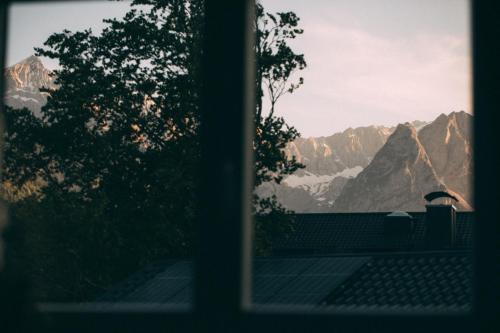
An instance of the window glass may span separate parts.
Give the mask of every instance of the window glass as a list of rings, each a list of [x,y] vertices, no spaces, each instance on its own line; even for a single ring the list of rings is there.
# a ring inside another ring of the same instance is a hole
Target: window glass
[[[191,262],[193,254],[194,222],[198,214],[198,185],[200,109],[199,105],[202,5],[200,1],[176,1],[152,5],[148,1],[119,2],[23,3],[10,6],[5,95],[6,143],[1,194],[10,206],[10,223],[6,237],[8,269],[18,272],[30,282],[34,300],[41,302],[148,302],[189,306],[192,291]]]
[[[472,122],[469,5],[468,1],[439,1],[348,0],[304,2],[296,1],[262,0],[257,3],[256,30],[256,131],[255,144],[256,175],[254,204],[255,212],[253,299],[256,306],[286,305],[355,310],[467,310],[471,307],[470,260],[474,214],[472,184]]]

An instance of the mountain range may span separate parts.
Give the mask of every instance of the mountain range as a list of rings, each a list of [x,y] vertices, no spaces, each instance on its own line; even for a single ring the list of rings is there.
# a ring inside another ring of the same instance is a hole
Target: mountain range
[[[299,212],[333,212],[390,211],[396,210],[419,211],[425,209],[424,195],[435,190],[445,190],[455,194],[461,200],[456,204],[458,209],[467,210],[472,209],[472,161],[471,132],[473,116],[462,111],[441,115],[431,122],[415,121],[393,127],[375,126],[351,128],[328,137],[308,138],[300,138],[289,144],[285,151],[288,157],[294,156],[307,167],[285,178],[281,184],[263,184],[256,192],[262,196],[275,195],[286,208]]]
[[[445,190],[455,194],[460,199],[456,207],[466,210],[472,209],[472,160],[471,131],[473,116],[463,111],[440,115],[433,122],[414,121],[393,127],[381,126],[370,126],[353,128],[325,137],[298,138],[287,146],[284,152],[289,159],[293,156],[306,167],[283,179],[282,184],[266,183],[255,190],[259,196],[275,195],[286,208],[299,212],[329,212],[388,211],[399,210],[416,211],[425,209],[424,194],[434,190]],[[40,88],[56,89],[55,79],[36,56],[31,56],[4,70],[6,81],[5,103],[16,108],[26,107],[38,115],[47,98],[47,93],[40,92]]]

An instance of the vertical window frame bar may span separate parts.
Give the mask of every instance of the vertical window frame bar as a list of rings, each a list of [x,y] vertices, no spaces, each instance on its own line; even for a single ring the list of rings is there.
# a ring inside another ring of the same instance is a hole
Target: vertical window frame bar
[[[202,119],[202,198],[200,218],[198,231],[199,243],[195,277],[195,313],[198,319],[200,331],[217,331],[222,330],[237,331],[240,318],[251,303],[251,197],[253,166],[252,159],[253,155],[252,144],[254,101],[254,58],[252,19],[254,15],[254,2],[250,0],[236,0],[222,2],[218,0],[205,0],[205,23],[203,68]]]
[[[474,114],[474,169],[474,201],[476,220],[474,227],[474,296],[473,309],[478,327],[478,331],[498,331],[500,316],[500,224],[498,210],[500,199],[500,158],[498,153],[500,149],[500,136],[498,131],[500,103],[500,49],[498,36],[500,35],[500,2],[489,0],[472,0],[472,17],[471,21],[473,50],[473,85],[472,89]]]

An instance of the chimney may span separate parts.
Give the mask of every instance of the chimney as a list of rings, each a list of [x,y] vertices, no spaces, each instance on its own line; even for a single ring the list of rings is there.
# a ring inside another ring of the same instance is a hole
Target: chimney
[[[413,230],[413,217],[405,212],[399,211],[395,211],[385,216],[384,221],[384,247],[388,249],[393,249],[405,247],[409,245],[409,240]]]
[[[456,209],[454,205],[449,202],[451,198],[458,201],[454,196],[446,192],[441,191],[439,192],[432,192],[425,196],[426,200],[430,202],[431,201],[438,198],[445,198],[446,202],[443,204],[430,204],[426,205],[426,212],[425,223],[426,227],[425,238],[426,244],[429,248],[436,249],[450,248],[454,246],[456,237]]]

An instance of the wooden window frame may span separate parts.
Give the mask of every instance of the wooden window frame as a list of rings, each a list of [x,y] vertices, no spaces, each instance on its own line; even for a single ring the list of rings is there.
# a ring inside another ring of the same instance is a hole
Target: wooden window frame
[[[204,74],[203,106],[202,213],[203,219],[198,222],[198,254],[195,261],[195,287],[194,308],[189,312],[146,305],[115,304],[112,310],[104,310],[95,304],[43,304],[38,306],[50,331],[70,331],[115,332],[149,331],[244,332],[309,331],[377,332],[396,331],[413,332],[451,330],[455,332],[485,331],[499,331],[500,225],[496,211],[500,201],[500,136],[497,131],[500,120],[500,53],[498,45],[500,33],[500,2],[493,0],[471,0],[473,55],[473,104],[475,116],[474,127],[475,203],[476,211],[473,288],[474,292],[473,311],[469,314],[445,313],[441,314],[423,313],[402,314],[390,313],[334,313],[326,311],[307,311],[279,309],[260,311],[251,309],[251,229],[250,198],[253,168],[251,143],[253,130],[254,90],[253,19],[253,0],[206,0],[206,36],[203,62]],[[5,64],[6,35],[8,6],[10,1],[0,4],[0,63]],[[2,95],[4,82],[1,78],[0,87]]]

